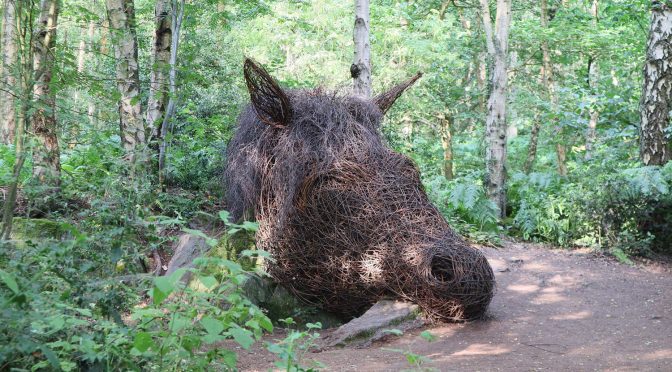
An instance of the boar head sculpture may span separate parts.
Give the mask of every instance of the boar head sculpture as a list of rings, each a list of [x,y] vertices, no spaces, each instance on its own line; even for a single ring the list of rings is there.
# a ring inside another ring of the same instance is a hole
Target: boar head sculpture
[[[409,158],[390,149],[382,138],[380,127],[383,116],[401,94],[420,78],[419,74],[372,99],[344,95],[317,89],[284,90],[260,65],[246,58],[244,74],[251,100],[238,119],[238,128],[228,148],[225,177],[228,207],[234,220],[251,211],[259,224],[257,247],[271,253],[274,260],[266,267],[274,279],[304,301],[346,316],[357,316],[381,298],[394,298],[417,303],[431,320],[468,320],[482,317],[493,297],[495,286],[493,271],[482,253],[468,244],[451,229],[445,219],[430,202],[423,188],[417,167]]]

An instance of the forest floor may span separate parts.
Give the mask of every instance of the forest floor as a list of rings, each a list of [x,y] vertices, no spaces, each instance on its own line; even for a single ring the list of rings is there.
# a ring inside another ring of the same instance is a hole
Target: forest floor
[[[553,250],[533,244],[506,243],[500,249],[483,248],[496,273],[498,288],[486,320],[463,324],[445,324],[425,327],[399,336],[389,336],[367,348],[331,348],[305,355],[304,365],[309,365],[309,360],[319,361],[329,371],[397,371],[411,368],[403,355],[390,349],[405,350],[431,359],[421,367],[441,371],[522,371],[555,370],[590,371],[595,370],[672,371],[672,265],[665,263],[639,263],[633,267],[587,251]],[[274,357],[258,344],[249,351],[239,350],[239,365],[242,371],[266,371],[273,366]],[[434,342],[427,342],[418,335],[425,329],[437,337]],[[280,331],[266,337],[268,341],[282,339],[286,334]],[[331,330],[322,330],[322,335],[328,334]]]

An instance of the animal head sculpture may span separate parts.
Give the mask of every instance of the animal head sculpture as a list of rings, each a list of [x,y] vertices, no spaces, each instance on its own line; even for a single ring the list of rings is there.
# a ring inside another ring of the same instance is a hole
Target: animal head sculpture
[[[415,302],[434,320],[461,320],[479,318],[484,314],[493,296],[495,285],[493,272],[484,256],[454,233],[424,192],[416,166],[408,157],[394,152],[384,143],[379,128],[384,114],[404,91],[420,78],[419,74],[370,100],[327,92],[320,89],[285,90],[259,65],[247,58],[243,71],[252,102],[239,117],[237,132],[228,147],[226,172],[227,202],[233,218],[240,219],[246,211],[252,211],[260,226],[257,237],[259,247],[272,253],[275,261],[267,267],[272,277],[305,301],[347,316],[357,316],[378,300],[391,297]]]

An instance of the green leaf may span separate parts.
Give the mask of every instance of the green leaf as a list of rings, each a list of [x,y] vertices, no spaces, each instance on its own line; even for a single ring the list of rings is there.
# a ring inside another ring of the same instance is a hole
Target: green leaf
[[[242,228],[247,231],[250,232],[257,232],[259,227],[259,224],[256,222],[244,221],[242,225]]]
[[[228,224],[230,220],[230,214],[228,211],[224,210],[225,211],[220,211],[219,214],[220,219],[225,223]]]
[[[170,277],[163,276],[155,278],[154,283],[152,294],[154,305],[159,305],[171,294],[175,287]]]
[[[252,333],[248,330],[238,327],[233,328],[229,329],[229,333],[233,336],[234,340],[239,344],[246,350],[254,343],[254,339],[252,337]]]
[[[202,336],[202,340],[207,344],[211,344],[217,342],[223,341],[227,338],[225,336],[216,334],[207,334]]]
[[[63,316],[62,315],[58,315],[53,317],[48,320],[48,323],[51,328],[50,333],[54,333],[61,330],[65,325],[65,320]]]
[[[222,322],[218,320],[211,317],[203,317],[200,321],[200,322],[204,328],[209,334],[213,334],[216,335],[221,333],[224,329]]]
[[[264,315],[264,316],[259,317],[258,320],[261,327],[268,332],[273,332],[273,325],[269,318]]]
[[[213,276],[203,276],[199,278],[200,282],[207,288],[210,289],[216,286],[218,283],[217,279]]]
[[[43,344],[40,348],[43,354],[44,354],[51,365],[55,370],[60,370],[60,364],[59,360],[57,356],[51,349],[44,345]]]
[[[176,333],[183,329],[187,326],[191,324],[191,323],[190,319],[180,315],[175,315],[172,319],[170,323],[170,328],[171,332]]]
[[[12,275],[1,269],[0,270],[0,280],[2,280],[8,288],[14,292],[15,294],[19,294],[19,290],[18,285]]]
[[[133,345],[135,349],[136,349],[141,352],[143,352],[147,351],[150,347],[154,346],[154,343],[150,334],[146,332],[139,332],[141,333],[136,334]]]
[[[174,284],[170,277],[164,276],[160,276],[162,277],[156,277],[154,281],[155,287],[165,293],[171,293],[174,289]]]
[[[229,350],[223,349],[225,350],[220,350],[220,353],[224,362],[229,368],[234,369],[235,369],[237,362],[237,356],[235,352]]]
[[[187,228],[183,228],[182,231],[204,239],[209,246],[212,247],[216,246],[218,242],[217,239],[214,239],[208,236],[200,230],[196,230]]]
[[[402,331],[398,329],[386,329],[388,330],[383,330],[383,333],[387,333],[392,334],[398,336],[399,336],[403,335],[403,331]]]
[[[152,294],[153,300],[154,305],[157,306],[162,303],[165,298],[167,298],[168,294],[163,292],[155,286],[152,290]]]
[[[438,338],[430,332],[426,330],[422,332],[421,331],[420,335],[423,339],[429,342],[432,342],[436,340]]]

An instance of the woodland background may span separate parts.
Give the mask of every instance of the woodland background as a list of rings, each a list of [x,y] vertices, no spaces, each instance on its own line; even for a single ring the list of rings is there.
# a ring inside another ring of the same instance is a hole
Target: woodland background
[[[0,187],[3,192],[2,247],[0,251],[2,322],[0,329],[0,369],[31,365],[67,369],[125,365],[129,368],[160,368],[167,362],[184,369],[205,368],[215,362],[235,367],[235,353],[224,349],[204,350],[201,346],[230,337],[244,346],[272,327],[267,317],[242,297],[228,298],[229,310],[215,309],[207,296],[230,296],[246,266],[230,253],[210,257],[198,275],[211,291],[206,294],[180,285],[178,281],[148,279],[180,230],[212,234],[213,226],[227,225],[230,233],[254,232],[255,224],[235,225],[216,217],[224,208],[221,176],[226,147],[235,127],[236,118],[248,98],[242,75],[243,57],[259,60],[286,88],[323,87],[347,92],[352,85],[354,3],[332,0],[225,1],[221,0],[3,0],[0,79]],[[506,237],[543,242],[560,247],[592,247],[628,262],[630,256],[658,257],[672,253],[672,168],[668,143],[672,53],[671,47],[653,48],[671,37],[672,11],[665,1],[624,0],[414,1],[370,0],[371,81],[374,95],[422,70],[424,77],[397,102],[381,129],[390,146],[415,160],[430,198],[456,229],[474,241],[494,245]],[[135,307],[144,285],[153,299],[144,309]],[[195,313],[208,315],[200,328],[185,327]],[[178,290],[186,303],[166,303],[165,297]],[[221,249],[223,237],[216,236],[207,241]]]

